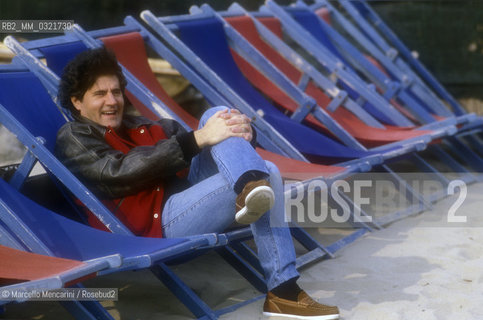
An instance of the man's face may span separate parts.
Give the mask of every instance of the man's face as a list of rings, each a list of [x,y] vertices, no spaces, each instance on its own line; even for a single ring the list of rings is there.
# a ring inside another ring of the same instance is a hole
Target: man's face
[[[106,127],[110,126],[114,129],[118,129],[121,125],[123,115],[124,101],[118,78],[114,75],[99,76],[91,88],[88,89],[81,100],[71,96],[71,100],[75,108],[80,111],[80,115]]]

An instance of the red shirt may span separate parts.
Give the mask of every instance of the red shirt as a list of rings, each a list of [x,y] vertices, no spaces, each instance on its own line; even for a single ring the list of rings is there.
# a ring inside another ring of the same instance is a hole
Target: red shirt
[[[107,208],[109,208],[123,224],[131,230],[135,235],[149,237],[162,237],[161,217],[164,191],[164,187],[161,180],[159,184],[153,188],[147,189],[136,194],[117,199],[103,201]],[[141,126],[137,128],[125,130],[126,139],[119,136],[115,131],[110,128],[107,129],[104,137],[107,143],[113,148],[126,154],[133,148],[137,146],[148,146],[153,145],[160,140],[167,138],[161,126],[155,125],[150,126]],[[93,214],[88,212],[88,220],[90,225],[99,229],[109,231]]]

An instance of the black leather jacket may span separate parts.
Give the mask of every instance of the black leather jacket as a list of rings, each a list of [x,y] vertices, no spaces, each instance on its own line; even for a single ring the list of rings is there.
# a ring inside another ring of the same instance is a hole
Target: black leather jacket
[[[180,124],[173,120],[163,119],[157,122],[142,117],[125,115],[122,124],[122,128],[133,129],[143,125],[149,126],[155,124],[160,125],[168,138],[158,142],[153,146],[139,146],[132,149],[126,154],[112,148],[104,139],[107,128],[100,125],[86,118],[78,116],[75,121],[67,123],[58,131],[56,143],[56,154],[66,167],[84,183],[91,190],[99,196],[110,198],[119,198],[131,195],[156,185],[160,182],[174,176],[179,171],[189,166],[191,159],[199,150],[194,139],[193,132],[187,132]]]

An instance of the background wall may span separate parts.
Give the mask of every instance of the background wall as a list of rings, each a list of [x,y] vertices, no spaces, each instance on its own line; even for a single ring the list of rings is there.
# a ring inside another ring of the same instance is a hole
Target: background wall
[[[483,1],[479,0],[435,1],[373,1],[373,7],[393,30],[410,49],[418,51],[420,59],[424,62],[425,66],[458,97],[472,97],[483,99]]]

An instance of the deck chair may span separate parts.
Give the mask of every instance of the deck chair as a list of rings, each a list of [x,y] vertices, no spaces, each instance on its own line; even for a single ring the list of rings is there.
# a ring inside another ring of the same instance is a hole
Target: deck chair
[[[28,175],[31,165],[23,165],[38,159],[46,169],[60,181],[76,197],[80,200],[113,232],[122,235],[131,235],[130,231],[123,225],[108,210],[53,156],[51,152],[58,127],[65,121],[40,82],[35,76],[23,67],[15,64],[3,67],[0,76],[1,85],[0,96],[1,102],[5,107],[0,107],[0,122],[9,130],[14,133],[23,144],[29,147],[28,155],[12,178],[12,182],[21,186],[20,178]],[[248,263],[241,259],[225,246],[230,242],[246,240],[251,234],[250,230],[241,230],[225,234],[211,235],[203,235],[198,239],[190,239],[185,244],[192,247],[189,243],[191,240],[207,242],[206,246],[220,251],[231,260],[226,259],[258,289],[262,291],[266,290],[263,277]],[[214,311],[208,306],[162,262],[153,265],[150,270],[198,317],[206,316],[210,318],[217,318],[219,314],[228,310],[222,310]],[[25,86],[29,88],[30,95],[18,95],[12,94]],[[45,146],[41,141],[45,140]]]
[[[312,69],[311,73],[324,85],[323,90],[310,80],[306,85],[305,92],[316,100],[319,107],[323,107],[333,119],[363,144],[367,147],[382,145],[387,143],[406,140],[426,134],[430,135],[433,140],[455,132],[454,128],[449,132],[445,130],[431,131],[416,127],[412,129],[384,126],[360,107],[357,103],[348,97],[346,92],[337,88],[333,83],[310,65],[299,55],[293,50],[286,46],[287,54],[293,57],[290,62],[286,59],[267,43],[263,40],[262,31],[269,32],[261,23],[256,21],[250,14],[237,5],[232,5],[228,11],[221,14],[230,25],[225,25],[226,34],[232,33],[231,26],[238,32],[295,85],[300,83],[303,74],[291,61],[297,61],[299,68],[306,70]],[[246,61],[247,53],[240,53],[234,52],[234,57],[247,78],[252,78],[256,81],[259,76],[255,72],[250,70],[252,64]],[[278,90],[275,88],[267,88],[265,92],[291,112],[299,111],[284,93],[276,92],[272,93],[267,90]],[[345,96],[345,100],[339,105],[334,105],[333,100],[337,99],[337,95]],[[242,40],[229,36],[231,41],[235,42],[237,47],[243,47]],[[258,89],[263,90],[268,87],[259,85]],[[209,10],[204,5],[201,10]],[[313,112],[312,118],[317,116]],[[313,125],[314,119],[309,121]],[[263,29],[259,32],[258,28]]]
[[[142,38],[136,34],[129,33],[117,37],[113,36],[107,38],[103,38],[105,42],[111,41],[110,45],[119,56],[119,60],[129,66],[129,70],[133,71],[153,92],[160,93],[160,98],[164,100],[167,95],[154,77],[153,73],[149,68]],[[298,257],[296,266],[301,267],[318,259],[330,256],[338,249],[354,240],[368,230],[358,230],[351,236],[335,242],[327,247],[322,246],[306,232],[293,224],[291,231],[295,238],[308,252]],[[309,169],[314,171],[305,172],[297,168],[290,167],[303,162],[290,159],[259,149],[259,153],[263,155],[267,155],[270,160],[275,159],[275,163],[282,163],[289,177],[306,178],[320,177],[321,173],[328,177],[345,175],[343,168],[326,166],[312,165],[304,166],[305,170]],[[66,52],[71,53],[75,52],[77,47],[87,48],[76,42],[70,45],[65,42],[58,46],[54,45],[52,40],[48,40],[50,46],[45,48],[38,47],[43,53],[49,65],[54,66],[55,72],[60,72],[64,65],[59,65],[59,60],[55,57],[62,56],[65,61]],[[187,120],[186,123],[194,123],[194,129],[197,125],[197,120],[183,110],[181,114],[182,118]],[[135,52],[135,54],[130,53],[130,60],[126,59],[126,55],[121,48],[131,48],[131,52]],[[261,272],[261,268],[253,257],[254,253],[246,252],[245,257],[248,255]],[[233,242],[232,247],[233,245],[239,253],[243,250],[238,243]],[[175,104],[174,100],[169,97],[170,105]],[[175,110],[181,110],[181,106],[176,106]],[[143,105],[139,105],[139,109],[145,108]],[[33,46],[30,42],[29,46],[32,50]],[[49,78],[53,81],[56,76]],[[102,32],[106,34],[107,29]],[[63,54],[59,55],[59,50]],[[115,33],[119,32],[118,28]]]
[[[326,246],[322,246],[305,231],[294,224],[291,228],[292,236],[308,251],[297,258],[297,266],[301,267],[321,258],[332,256],[334,252],[354,241],[367,232],[369,228],[359,228],[349,234],[346,233],[343,237],[332,242]],[[294,174],[299,180],[303,176],[309,178],[315,173],[318,178],[321,176],[319,167],[330,167],[309,164],[309,166],[303,166],[303,170],[309,170],[306,173],[298,168],[291,168],[287,170],[290,174]],[[257,266],[257,270],[261,269],[254,257],[256,257],[252,250],[248,248],[245,244],[237,242],[230,242],[230,246],[234,248],[239,253],[243,253],[243,258],[248,260],[253,265]],[[287,161],[286,158],[273,154],[270,155],[270,161],[275,156],[279,158],[276,162],[288,163],[293,164],[294,160]],[[234,266],[238,266],[239,262],[222,251],[222,256],[226,259],[228,258]],[[332,169],[331,171],[340,177],[345,174],[344,171],[337,173],[341,169],[336,167],[336,170]],[[129,48],[136,48],[135,44],[131,43],[126,45]],[[32,50],[32,44],[26,43]],[[328,176],[328,171],[324,169],[326,176]],[[159,87],[158,81],[154,81],[158,87]],[[146,63],[146,57],[142,60]],[[144,51],[140,49],[135,52]],[[143,76],[143,81],[147,77]],[[313,167],[315,170],[311,171]],[[303,163],[299,161],[297,163]],[[152,79],[152,71],[151,76]]]
[[[323,81],[320,74],[313,75],[315,70],[310,66],[304,68],[304,63],[299,61],[301,57],[287,46],[269,31],[265,30],[263,33],[264,38],[269,40],[270,44],[282,54],[284,58],[290,60],[305,72],[304,76],[301,81],[300,86],[307,87],[316,98],[321,99],[320,93],[314,91],[310,84],[312,83],[307,80],[310,75],[315,82],[320,86],[330,88],[330,82],[327,86],[327,81]],[[472,175],[460,164],[450,157],[439,147],[432,147],[432,153],[437,153],[439,157],[445,159],[446,164],[452,171],[465,173],[463,177],[469,182],[477,179]],[[275,31],[279,29],[281,33],[281,28],[273,24],[278,23],[271,15],[265,12],[258,19]],[[481,163],[477,156],[469,151],[469,155],[463,158],[463,162],[470,164],[475,171],[481,169]],[[227,13],[228,15],[237,14],[248,14],[238,5],[234,4]],[[367,122],[367,116],[360,113],[360,110],[355,110],[353,106],[349,106],[349,109],[360,117],[364,121],[368,124],[379,126],[380,124],[372,122]],[[448,122],[443,121],[424,126],[424,128],[441,128],[442,125],[448,126]],[[258,31],[264,28],[259,22],[257,26]],[[287,72],[287,65],[280,67]],[[421,166],[428,167],[428,163],[425,163]],[[266,56],[273,59],[273,54]],[[451,122],[448,127],[452,127]],[[453,121],[451,118],[447,120]],[[245,70],[248,68],[242,68]]]
[[[212,17],[208,17],[202,14],[202,19],[196,19],[200,16],[192,17],[187,17],[183,16],[179,17],[156,18],[150,12],[143,12],[142,17],[160,35],[174,47],[179,51],[186,61],[198,61],[192,67],[198,70],[198,73],[209,74],[213,74],[209,76],[213,86],[225,88],[233,90],[240,90],[243,85],[245,92],[242,91],[238,93],[259,109],[263,105],[267,106],[267,100],[263,100],[259,93],[255,91],[241,74],[235,63],[231,60],[231,55],[226,44],[222,44],[225,41],[224,34],[220,37],[220,31],[223,33],[223,29],[220,30],[221,23],[217,26],[214,24],[219,23]],[[167,29],[171,27],[179,27],[178,20],[185,22],[192,18],[195,23],[204,20],[198,25],[192,25],[190,30],[195,30],[203,31],[201,35],[192,35],[190,39],[194,39],[198,41],[195,51],[205,48],[215,49],[216,57],[211,57],[211,51],[201,52],[200,56],[196,55],[178,41],[180,41]],[[208,64],[213,63],[211,71],[209,67],[201,65],[198,59],[207,60]],[[271,112],[273,112],[273,105],[269,105],[264,111],[265,117]],[[208,27],[203,24],[209,18],[210,20]],[[225,82],[217,80],[220,77],[224,77]],[[221,39],[222,45],[216,43]],[[277,119],[278,125],[282,121]],[[166,27],[162,22],[168,23]],[[231,76],[234,74],[236,80]],[[254,101],[254,96],[258,99]],[[318,143],[315,139],[314,143]],[[295,133],[291,132],[292,136]],[[171,26],[176,24],[178,26]],[[219,29],[212,29],[214,27]],[[230,70],[228,74],[227,70]]]
[[[332,5],[324,0],[319,0],[310,8],[318,14],[325,11],[336,20],[341,27],[363,48],[367,50],[373,58],[377,58],[376,65],[383,71],[390,75],[400,74],[407,79],[411,86],[418,85],[430,95],[435,100],[442,100],[450,108],[453,116],[468,119],[468,123],[461,128],[462,133],[451,139],[452,144],[458,147],[460,152],[464,154],[468,153],[466,147],[461,140],[466,141],[473,151],[481,150],[482,142],[475,133],[480,133],[482,118],[466,112],[464,109],[424,67],[419,60],[414,58],[410,52],[398,38],[365,2],[354,3],[342,0],[339,5],[352,20],[350,21]],[[386,35],[384,39],[380,34]],[[372,25],[376,20],[377,24]]]
[[[358,238],[368,230],[366,229],[358,229],[350,236],[344,238],[334,243],[326,249],[319,244],[300,229],[300,228],[296,228],[291,231],[299,241],[310,250],[309,253],[299,258],[298,265],[302,265],[324,257],[330,256],[337,250]],[[236,257],[233,250],[229,250],[224,247],[218,250],[222,255],[226,259],[241,272],[248,272],[244,270],[239,269],[247,269],[252,272],[248,265],[245,267]],[[220,242],[220,244],[229,242],[230,244],[235,246],[237,243],[231,240],[243,237],[248,238],[247,232],[242,230],[242,231],[231,232],[225,236],[225,240]],[[256,284],[257,288],[263,288],[263,283],[258,279]],[[55,87],[48,83],[46,84],[50,91],[56,91]],[[241,251],[245,249],[236,247],[236,251]],[[217,315],[221,312],[225,312],[228,310],[217,311]],[[252,265],[257,263],[252,261]]]
[[[312,47],[304,47],[313,55],[328,60],[330,64],[343,63],[346,69],[355,76],[359,75],[363,76],[378,87],[386,99],[396,99],[404,104],[421,123],[429,123],[437,121],[430,111],[439,113],[447,117],[452,115],[448,109],[442,105],[440,101],[429,96],[417,83],[411,87],[408,79],[399,73],[397,78],[391,79],[374,65],[348,41],[323,20],[318,17],[312,10],[301,1],[297,2],[297,6],[283,8],[271,1],[260,10],[269,10],[280,19],[285,28],[293,28],[297,34],[302,34],[308,39],[302,42],[307,46],[309,39],[315,41]],[[452,119],[454,123],[467,122],[467,118]],[[312,50],[323,47],[326,51],[322,52]]]
[[[293,37],[298,34],[303,36],[299,36],[293,39],[305,47],[310,54],[321,59],[329,59],[330,63],[343,63],[349,71],[355,74],[353,67],[365,73],[371,81],[374,81],[377,85],[382,86],[382,82],[391,83],[393,88],[388,89],[384,95],[385,98],[390,99],[395,96],[424,123],[455,124],[459,125],[468,124],[461,129],[464,129],[481,126],[481,120],[476,118],[474,114],[470,114],[454,117],[447,108],[443,106],[439,99],[427,93],[419,83],[410,87],[410,82],[403,85],[396,80],[408,80],[401,75],[399,79],[393,80],[375,66],[353,46],[306,6],[303,2],[299,1],[296,7],[288,7],[284,9],[272,1],[267,1],[267,5],[260,10],[265,11],[269,10],[280,19],[285,30]],[[478,172],[482,170],[483,159],[454,137],[448,137],[444,143],[465,162]],[[447,118],[442,118],[437,114],[430,113],[432,111],[442,113]],[[326,51],[316,50],[317,47]]]
[[[294,85],[298,84],[321,105],[327,105],[326,109],[333,118],[365,145],[386,142],[395,139],[404,139],[409,137],[410,130],[384,126],[369,115],[364,113],[360,106],[346,96],[344,91],[338,91],[337,87],[309,64],[296,52],[286,45],[266,28],[264,23],[281,36],[280,25],[276,19],[264,16],[256,19],[235,2],[227,12],[221,13],[230,24],[234,28],[263,54],[265,58],[274,64]],[[281,105],[285,103],[287,111],[295,113],[299,111],[288,96],[275,87],[268,85],[262,80],[263,76],[257,73],[250,64],[255,64],[261,59],[252,59],[256,54],[243,48],[247,46],[236,32],[229,26],[225,24],[225,32],[232,42],[238,47],[245,51],[238,56],[237,52],[232,52],[236,61],[246,77],[255,82],[259,81],[258,88]],[[457,131],[451,125],[451,130],[440,129],[433,133],[433,137],[448,137]],[[414,158],[421,168],[432,168],[427,162],[415,154]],[[339,107],[333,105],[339,95],[345,96],[345,104]],[[464,171],[464,168],[453,161],[448,161],[454,171]],[[200,9],[204,12],[215,12],[205,5]],[[434,128],[434,123],[421,128]],[[284,91],[288,92],[294,88],[287,87]],[[261,70],[265,74],[269,74],[266,68]],[[313,118],[321,119],[312,112]],[[444,153],[437,149],[438,154]],[[278,47],[276,51],[272,46]]]

